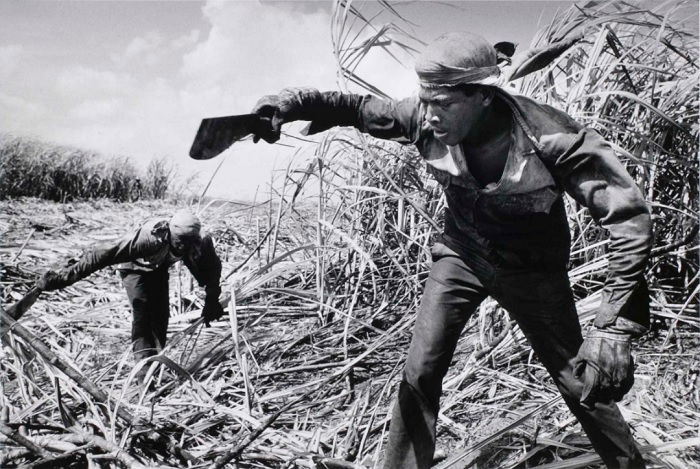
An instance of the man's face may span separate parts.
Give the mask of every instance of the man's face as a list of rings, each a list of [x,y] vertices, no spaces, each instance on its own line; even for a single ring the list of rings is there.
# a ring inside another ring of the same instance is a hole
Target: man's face
[[[199,244],[199,237],[173,236],[171,236],[170,243],[172,251],[176,256],[182,256],[187,253],[195,249]]]
[[[462,89],[444,88],[421,88],[419,95],[421,102],[426,107],[426,119],[433,131],[434,135],[438,140],[447,145],[457,145],[467,137],[480,119],[488,103],[483,93],[478,90],[469,96]]]

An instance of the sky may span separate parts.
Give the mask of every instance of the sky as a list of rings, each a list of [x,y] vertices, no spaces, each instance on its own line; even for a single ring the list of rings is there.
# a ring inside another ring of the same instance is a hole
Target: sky
[[[248,113],[260,96],[276,93],[286,86],[311,86],[323,90],[338,90],[331,36],[332,1],[160,1],[29,1],[7,0],[0,3],[0,129],[4,132],[97,151],[107,155],[127,155],[143,168],[154,158],[166,157],[176,165],[181,178],[197,173],[203,187],[223,157],[224,161],[208,194],[237,201],[264,197],[273,170],[286,167],[299,142],[283,137],[281,145],[241,142],[211,161],[193,161],[187,155],[201,118]],[[537,30],[573,2],[559,1],[432,2],[416,1],[392,3],[400,15],[414,25],[403,23],[411,35],[428,42],[446,31],[464,30],[480,34],[492,42],[513,41],[525,49]],[[363,77],[397,99],[416,92],[416,80],[410,55],[401,57],[403,66],[383,52],[370,53],[360,70]],[[380,9],[376,3],[355,3],[367,17]],[[314,148],[305,144],[295,158],[308,158]],[[301,128],[292,124],[283,130],[293,134]],[[376,24],[392,20],[389,16],[381,16]]]

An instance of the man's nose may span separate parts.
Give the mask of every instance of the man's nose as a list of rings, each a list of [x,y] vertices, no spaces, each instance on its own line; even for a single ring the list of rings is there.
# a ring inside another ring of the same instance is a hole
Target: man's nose
[[[434,106],[428,105],[426,109],[426,118],[430,124],[438,124],[440,121],[439,115],[435,111],[433,107]]]

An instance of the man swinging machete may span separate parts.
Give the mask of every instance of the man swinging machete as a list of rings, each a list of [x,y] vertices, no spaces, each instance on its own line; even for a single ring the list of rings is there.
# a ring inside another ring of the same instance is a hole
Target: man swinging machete
[[[169,319],[169,268],[179,260],[185,264],[206,294],[202,315],[206,324],[221,317],[224,311],[219,301],[221,264],[210,235],[202,233],[200,220],[186,208],[177,212],[169,219],[156,219],[150,220],[113,243],[94,247],[81,255],[78,261],[57,271],[48,270],[36,284],[35,291],[51,291],[64,288],[107,266],[116,265],[131,305],[133,313],[131,336],[135,358],[139,360],[152,356],[165,346]],[[142,382],[148,369],[142,367],[137,374],[137,381]]]
[[[340,126],[352,126],[372,136],[415,146],[427,163],[427,169],[443,187],[447,202],[444,231],[432,250],[433,264],[423,293],[392,417],[384,469],[428,468],[432,465],[442,382],[450,364],[459,337],[470,316],[487,296],[493,297],[515,319],[608,469],[645,469],[645,463],[615,402],[627,394],[633,383],[631,340],[647,331],[649,323],[649,296],[644,274],[652,243],[652,227],[649,209],[635,183],[608,144],[596,131],[583,127],[564,112],[525,97],[513,95],[503,89],[497,50],[478,35],[459,32],[442,35],[420,54],[415,67],[420,85],[418,96],[397,101],[337,92],[322,92],[309,88],[289,88],[259,100],[253,111],[259,118],[253,141],[277,142],[282,124],[297,120],[311,121],[309,134]],[[589,210],[595,221],[610,233],[608,274],[592,330],[583,338],[567,273],[571,238],[563,198],[564,191]]]

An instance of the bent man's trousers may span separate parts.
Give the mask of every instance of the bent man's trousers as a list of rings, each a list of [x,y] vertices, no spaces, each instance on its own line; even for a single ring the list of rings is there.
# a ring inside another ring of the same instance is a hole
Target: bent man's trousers
[[[496,267],[478,254],[465,259],[440,243],[433,248],[433,266],[426,284],[390,425],[390,435],[384,463],[384,469],[421,469],[431,467],[435,445],[436,422],[443,379],[451,362],[458,339],[468,319],[484,299],[490,295],[516,320],[538,357],[554,380],[567,405],[578,419],[595,449],[610,469],[639,469],[645,466],[627,425],[614,402],[597,403],[591,411],[579,405],[582,383],[574,377],[571,363],[583,340],[571,289],[566,271],[505,270]]]
[[[133,315],[131,337],[134,354],[137,361],[154,355],[165,346],[169,319],[169,276],[167,267],[148,272],[144,271],[122,271],[120,275],[132,308]],[[142,368],[139,373],[139,378],[144,378],[147,368]]]

